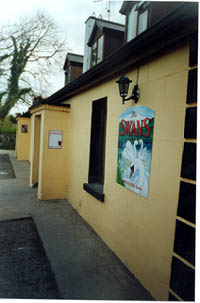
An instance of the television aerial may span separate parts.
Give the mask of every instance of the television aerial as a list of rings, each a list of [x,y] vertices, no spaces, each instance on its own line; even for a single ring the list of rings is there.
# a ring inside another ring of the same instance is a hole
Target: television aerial
[[[110,0],[106,1],[108,2],[108,7],[105,8],[105,10],[107,11],[108,17],[109,22],[110,20],[110,11],[111,13],[110,4]],[[93,0],[94,3],[102,2],[104,0]]]

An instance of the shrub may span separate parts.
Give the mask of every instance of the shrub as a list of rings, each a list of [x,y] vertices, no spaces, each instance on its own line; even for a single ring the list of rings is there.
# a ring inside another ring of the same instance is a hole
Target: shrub
[[[16,124],[14,124],[10,121],[9,117],[7,117],[3,120],[5,121],[1,121],[0,119],[0,134],[15,134],[16,132]]]

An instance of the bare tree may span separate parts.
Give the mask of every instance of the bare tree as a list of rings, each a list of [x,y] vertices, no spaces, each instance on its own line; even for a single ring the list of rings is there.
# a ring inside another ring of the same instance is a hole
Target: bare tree
[[[49,85],[48,79],[50,75],[54,70],[55,66],[63,63],[67,49],[66,42],[60,35],[57,25],[51,17],[39,11],[35,16],[20,20],[20,22],[11,26],[7,26],[2,29],[0,39],[0,50],[1,54],[0,59],[4,64],[4,72],[1,76],[4,82],[4,87],[6,84],[6,89],[0,91],[0,119],[4,119],[14,105],[19,102],[30,104],[32,99],[33,95],[38,95],[44,92],[44,88]]]

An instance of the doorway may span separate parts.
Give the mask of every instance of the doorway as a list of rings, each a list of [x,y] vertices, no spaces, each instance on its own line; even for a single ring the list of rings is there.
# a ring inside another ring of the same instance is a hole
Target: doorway
[[[38,186],[39,178],[39,171],[40,147],[41,128],[41,115],[37,115],[33,118],[35,119],[34,124],[34,144],[33,155],[32,180],[32,185],[33,187],[37,187]]]

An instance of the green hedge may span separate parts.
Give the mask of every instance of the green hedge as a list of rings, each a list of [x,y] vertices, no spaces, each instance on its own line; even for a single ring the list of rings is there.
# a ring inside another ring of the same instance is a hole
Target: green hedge
[[[9,150],[15,150],[16,135],[14,134],[4,134],[0,133],[0,149]]]
[[[16,124],[10,121],[10,117],[6,117],[3,122],[0,119],[0,149],[13,150],[15,149],[16,135]]]
[[[5,121],[0,121],[0,134],[15,134],[16,132],[16,125],[12,123],[8,120],[3,120]]]

